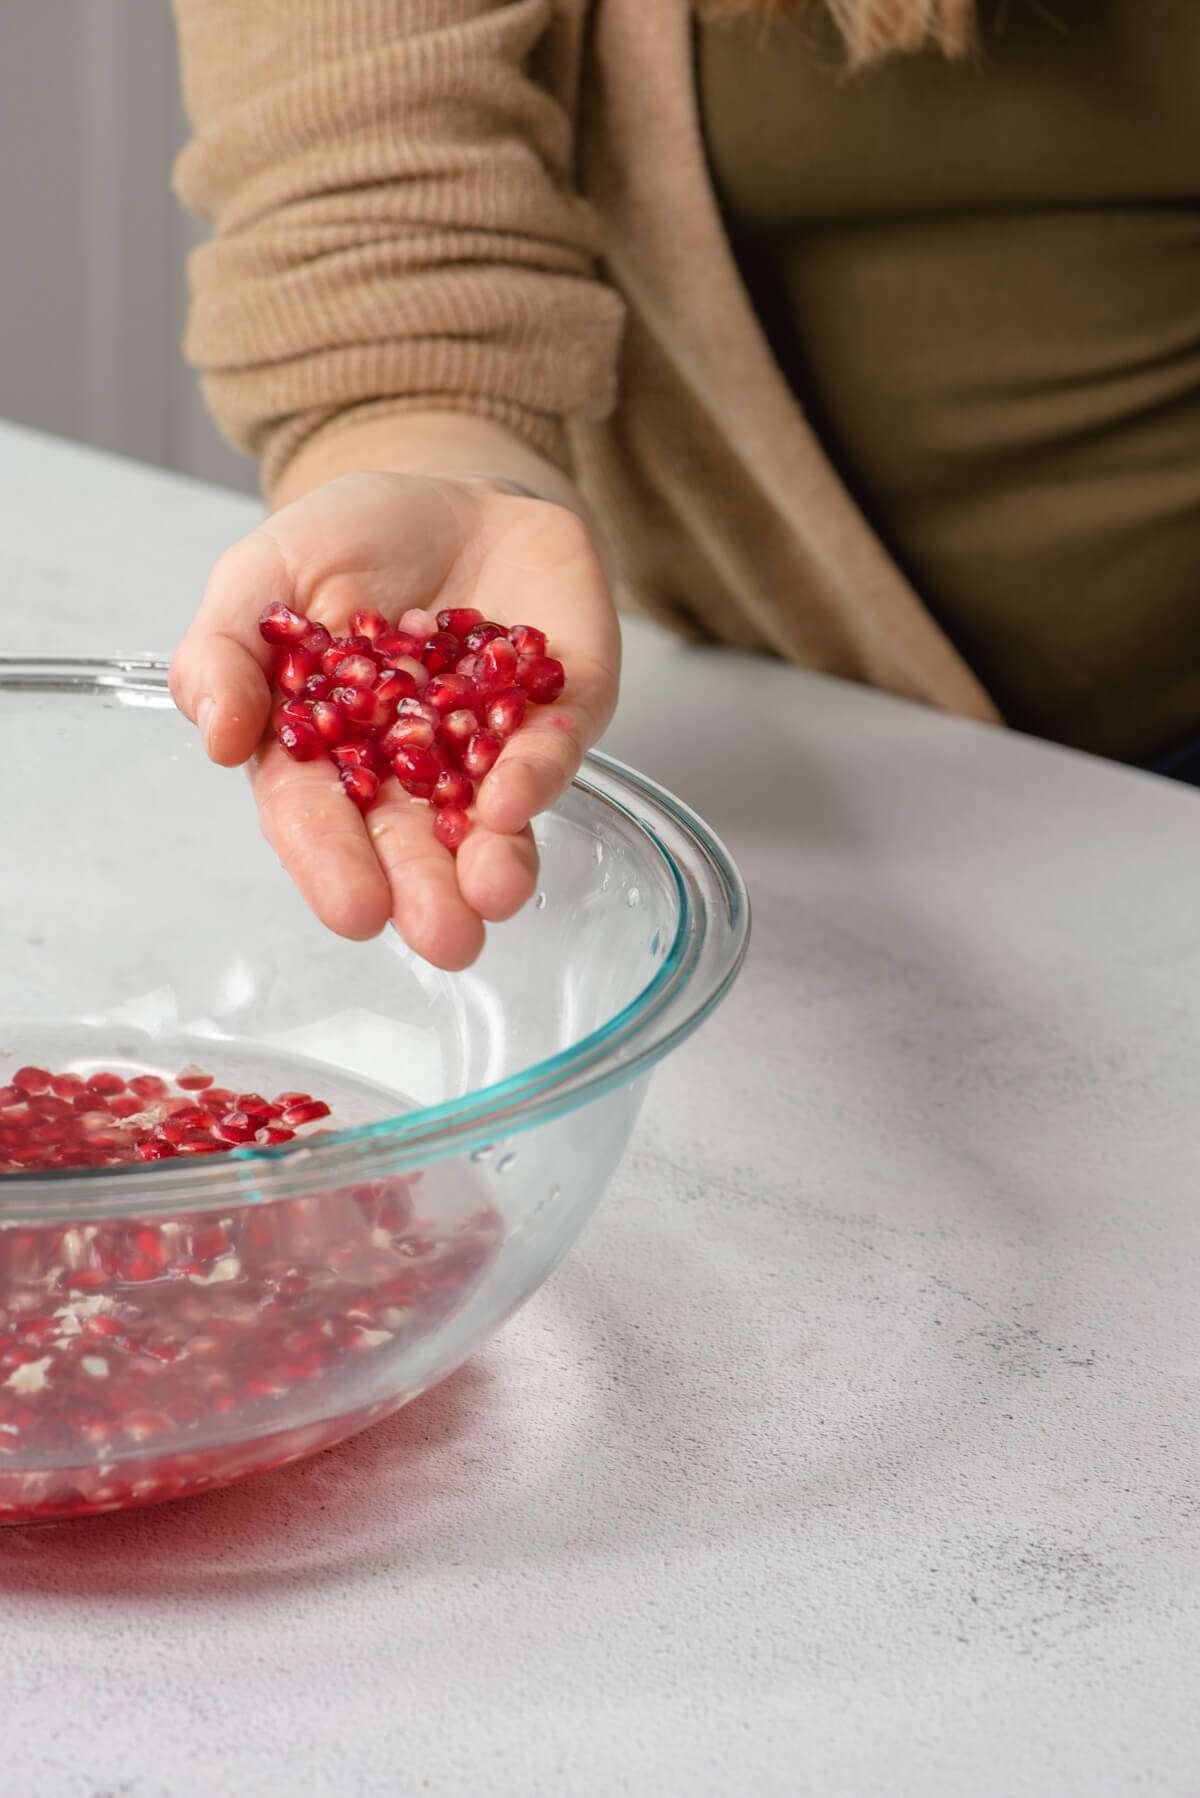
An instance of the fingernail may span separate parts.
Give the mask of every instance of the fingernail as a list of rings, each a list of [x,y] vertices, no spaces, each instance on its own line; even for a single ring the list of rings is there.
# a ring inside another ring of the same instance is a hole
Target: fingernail
[[[215,701],[210,697],[205,697],[199,703],[197,710],[197,724],[207,751],[211,751],[210,734],[216,711]]]

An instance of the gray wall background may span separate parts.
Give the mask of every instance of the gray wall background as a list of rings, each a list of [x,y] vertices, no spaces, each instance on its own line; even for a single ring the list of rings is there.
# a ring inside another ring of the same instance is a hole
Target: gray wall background
[[[255,492],[254,465],[225,446],[205,411],[179,347],[185,312],[187,251],[201,234],[170,194],[170,167],[187,129],[179,97],[174,27],[168,0],[0,0],[0,416]]]

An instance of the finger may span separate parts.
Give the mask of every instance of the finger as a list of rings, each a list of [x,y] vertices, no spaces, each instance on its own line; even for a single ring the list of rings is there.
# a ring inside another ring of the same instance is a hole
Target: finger
[[[394,925],[413,950],[434,965],[452,971],[464,969],[475,960],[484,944],[484,928],[480,916],[466,901],[460,889],[453,856],[434,838],[432,807],[409,798],[394,781],[389,781],[365,821],[367,834],[390,893],[389,909]]]
[[[477,803],[478,818],[490,830],[509,837],[524,829],[534,816],[554,803],[574,778],[586,750],[600,737],[612,706],[607,697],[608,679],[605,669],[573,659],[565,698],[551,707],[532,709],[524,726],[509,739],[495,765],[480,786]]]
[[[328,761],[296,764],[273,742],[261,750],[253,783],[263,831],[315,915],[338,935],[360,941],[376,936],[386,925],[392,910],[391,892],[357,808],[343,791]]]
[[[498,922],[511,917],[529,901],[536,887],[538,870],[537,850],[528,831],[516,836],[502,836],[477,825],[459,849],[457,859],[457,879],[463,899],[483,920]]]
[[[258,612],[278,599],[290,604],[292,585],[277,548],[257,531],[228,550],[214,568],[199,612],[173,659],[169,683],[177,706],[199,727],[208,755],[224,765],[246,762],[262,736],[270,705],[269,676],[273,654],[257,629]]]

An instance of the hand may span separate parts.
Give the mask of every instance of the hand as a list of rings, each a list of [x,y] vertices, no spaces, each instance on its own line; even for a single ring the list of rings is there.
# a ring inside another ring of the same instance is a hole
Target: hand
[[[528,823],[561,794],[612,715],[619,675],[620,639],[612,601],[586,526],[574,513],[556,504],[511,496],[480,483],[385,473],[345,474],[283,508],[223,555],[211,576],[200,610],[173,660],[170,689],[181,710],[199,726],[209,757],[226,766],[249,762],[264,833],[316,915],[336,933],[354,939],[372,938],[391,920],[414,950],[439,967],[461,970],[482,948],[485,922],[510,918],[535,891],[538,862]],[[294,763],[269,734],[273,653],[256,628],[262,608],[278,599],[340,634],[360,606],[378,610],[397,623],[408,610],[471,605],[502,624],[528,623],[542,629],[567,672],[563,699],[534,713],[511,739],[478,790],[475,828],[454,857],[434,838],[430,809],[388,780],[376,805],[363,816],[344,794],[328,762]]]

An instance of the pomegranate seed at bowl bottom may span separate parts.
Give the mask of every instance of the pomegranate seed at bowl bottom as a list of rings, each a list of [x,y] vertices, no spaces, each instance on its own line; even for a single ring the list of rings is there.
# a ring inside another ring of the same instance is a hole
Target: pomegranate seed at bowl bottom
[[[460,804],[447,804],[436,811],[434,818],[434,833],[438,840],[448,849],[455,853],[472,829],[470,817]]]
[[[51,1077],[49,1071],[33,1066],[26,1066],[17,1070],[12,1077],[11,1084],[25,1094],[36,1094],[44,1092],[50,1087]]]
[[[330,1115],[330,1106],[325,1102],[318,1099],[308,1098],[289,1105],[282,1113],[282,1122],[284,1126],[294,1129],[302,1125]]]

